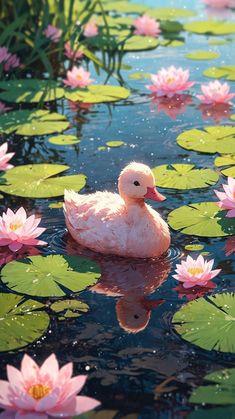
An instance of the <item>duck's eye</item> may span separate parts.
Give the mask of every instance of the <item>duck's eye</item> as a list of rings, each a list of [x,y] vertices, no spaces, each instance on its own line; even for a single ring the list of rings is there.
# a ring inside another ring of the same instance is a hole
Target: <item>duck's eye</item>
[[[140,186],[140,183],[138,181],[134,181],[134,185],[136,186]]]

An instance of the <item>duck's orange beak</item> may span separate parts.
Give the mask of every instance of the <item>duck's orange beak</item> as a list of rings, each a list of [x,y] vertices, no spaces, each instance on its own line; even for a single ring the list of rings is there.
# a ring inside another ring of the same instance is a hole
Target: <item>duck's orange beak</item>
[[[147,199],[149,199],[160,202],[165,200],[166,198],[166,197],[159,193],[155,187],[147,187],[147,192],[144,197]]]

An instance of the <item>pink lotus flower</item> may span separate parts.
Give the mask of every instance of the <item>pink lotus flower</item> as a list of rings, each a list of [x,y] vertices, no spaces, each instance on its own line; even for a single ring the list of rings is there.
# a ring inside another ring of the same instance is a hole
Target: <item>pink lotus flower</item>
[[[184,94],[180,95],[177,94],[172,97],[163,96],[159,97],[155,95],[152,95],[151,100],[151,105],[155,105],[158,113],[162,112],[169,116],[170,118],[174,120],[178,115],[186,112],[187,106],[193,104],[192,97],[189,95]]]
[[[235,97],[235,94],[229,93],[230,89],[230,86],[226,83],[221,83],[217,80],[213,81],[206,84],[201,85],[201,88],[203,95],[197,95],[197,98],[203,102],[203,103],[208,104],[230,103],[229,101]]]
[[[0,47],[0,64],[4,63],[9,59],[11,55],[6,47]]]
[[[45,29],[44,34],[47,38],[56,43],[58,43],[62,34],[62,30],[54,26],[49,24],[47,28]]]
[[[5,143],[0,146],[0,171],[4,171],[12,168],[14,166],[8,163],[11,158],[13,157],[15,153],[7,153],[8,147],[8,145],[6,141]]]
[[[212,119],[217,123],[224,119],[229,119],[232,114],[232,108],[230,104],[228,103],[223,103],[211,104],[209,105],[203,103],[199,105],[197,109],[202,113],[202,118],[205,120]]]
[[[0,113],[4,113],[12,109],[12,108],[7,106],[2,102],[0,100]]]
[[[45,228],[38,227],[38,226],[42,218],[36,218],[34,214],[27,218],[26,210],[22,207],[15,212],[8,208],[6,212],[0,218],[0,246],[8,246],[11,251],[15,252],[21,249],[23,245],[47,245],[47,243],[43,241],[37,239],[37,237],[45,231]]]
[[[72,48],[70,43],[68,42],[66,42],[64,46],[65,50],[65,55],[70,59],[74,61],[74,60],[78,60],[82,58],[83,56],[83,52],[76,47],[78,46],[75,46]]]
[[[149,36],[156,37],[161,33],[160,24],[153,18],[152,18],[145,14],[146,15],[141,16],[134,20],[133,25],[134,23],[135,29],[134,34],[137,35]]]
[[[98,35],[99,34],[98,27],[95,21],[91,21],[85,24],[84,29],[83,33],[85,37],[94,37]]]
[[[218,204],[219,207],[223,209],[229,210],[226,216],[226,217],[231,218],[235,217],[235,179],[231,177],[228,177],[228,184],[226,185],[223,184],[223,188],[225,192],[220,192],[216,190],[214,191],[219,199],[221,200]]]
[[[212,291],[216,288],[216,284],[215,284],[211,281],[210,280],[207,284],[202,287],[203,286],[195,286],[192,288],[185,288],[183,284],[180,284],[176,287],[173,289],[178,293],[178,297],[180,298],[184,298],[185,296],[187,300],[190,301],[200,298]]]
[[[5,414],[8,419],[47,419],[48,417],[69,417],[82,414],[100,405],[100,402],[95,399],[89,397],[77,395],[85,384],[87,377],[82,375],[71,378],[73,370],[73,363],[68,363],[60,369],[58,363],[56,356],[52,353],[45,361],[40,368],[30,356],[24,355],[21,365],[21,371],[7,364],[7,371],[8,381],[0,380],[0,386],[1,390],[0,397],[0,407],[6,410]]]
[[[71,71],[67,71],[67,79],[63,80],[64,84],[71,87],[76,88],[84,88],[91,84],[94,80],[90,79],[90,72],[86,71],[82,66],[78,67],[74,66]]]
[[[220,273],[221,269],[213,270],[212,269],[213,264],[215,260],[205,261],[202,255],[199,255],[195,261],[191,256],[187,255],[186,261],[182,261],[181,264],[177,264],[176,275],[173,275],[174,278],[183,283],[183,288],[191,288],[197,286],[201,286],[205,287],[208,282],[213,278]]]
[[[231,0],[203,0],[204,4],[207,6],[215,8],[219,8],[220,10],[220,8],[229,7],[230,5]]]
[[[4,65],[3,66],[4,71],[7,72],[12,68],[16,68],[19,67],[20,63],[20,61],[16,54],[11,54],[6,47],[0,47],[0,64]]]
[[[150,91],[158,96],[166,96],[171,97],[176,94],[180,94],[183,91],[187,90],[193,86],[195,82],[191,82],[187,79],[189,79],[189,70],[184,70],[181,68],[177,68],[173,66],[168,67],[170,68],[163,68],[155,75],[151,75],[151,79],[153,84],[149,86],[146,86]]]
[[[235,253],[235,236],[230,237],[226,242],[225,247],[226,252],[226,256],[230,256],[233,253]]]

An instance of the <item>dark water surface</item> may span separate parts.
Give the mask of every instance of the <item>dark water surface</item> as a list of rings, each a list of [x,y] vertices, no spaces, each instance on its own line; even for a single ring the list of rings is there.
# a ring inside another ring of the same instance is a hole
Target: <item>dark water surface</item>
[[[83,392],[102,401],[102,408],[118,411],[120,419],[129,414],[137,414],[133,418],[183,418],[194,408],[187,400],[193,388],[201,384],[206,374],[223,367],[235,367],[235,355],[205,351],[182,340],[173,329],[171,322],[172,316],[187,299],[179,296],[176,290],[177,282],[172,277],[176,263],[186,256],[185,245],[199,242],[205,245],[204,251],[215,260],[215,266],[223,269],[222,279],[214,280],[217,284],[216,292],[234,290],[234,255],[226,258],[224,248],[227,238],[203,239],[183,235],[172,231],[172,247],[164,260],[158,261],[121,259],[114,257],[103,257],[88,251],[84,252],[100,263],[102,274],[100,282],[91,289],[81,293],[79,297],[90,306],[90,311],[81,317],[61,322],[55,317],[46,336],[24,350],[0,354],[1,378],[5,378],[5,364],[9,363],[18,367],[22,356],[26,352],[41,363],[51,352],[55,352],[61,364],[73,360],[76,373],[89,373],[89,378]],[[209,37],[183,33],[187,43],[179,48],[158,48],[152,51],[140,52],[126,54],[123,62],[132,66],[132,70],[121,72],[126,84],[135,91],[128,100],[111,105],[96,105],[79,113],[73,112],[65,101],[57,103],[57,110],[64,112],[71,122],[70,134],[79,134],[81,141],[79,145],[62,147],[48,143],[46,138],[31,138],[26,141],[20,137],[10,143],[11,151],[17,152],[13,160],[14,165],[33,163],[54,163],[69,164],[71,173],[84,173],[87,177],[87,184],[84,193],[100,190],[117,191],[117,178],[122,168],[129,162],[135,160],[153,166],[169,163],[191,163],[201,167],[213,167],[214,156],[187,151],[176,145],[176,138],[183,130],[215,124],[214,119],[204,118],[199,108],[199,101],[194,97],[183,113],[173,119],[163,112],[158,112],[156,102],[152,104],[145,86],[146,80],[130,80],[127,74],[140,71],[154,73],[162,66],[174,65],[190,68],[191,80],[197,80],[192,91],[199,93],[200,83],[210,81],[201,74],[206,67],[232,65],[231,45],[208,46]],[[41,254],[64,254],[77,248],[66,232],[62,209],[51,209],[48,204],[57,200],[30,200],[6,196],[6,200],[1,202],[1,213],[6,207],[17,208],[22,204],[29,210],[36,209],[43,217],[42,225],[48,228],[43,237],[50,244]],[[151,203],[165,219],[172,209],[191,202],[217,201],[212,188],[180,192],[167,189],[161,190],[168,199],[161,204]],[[218,59],[211,61],[191,61],[184,57],[187,52],[199,49],[218,51],[221,55]],[[184,0],[177,2],[177,7],[196,8],[203,17],[204,7],[199,1]],[[98,147],[111,140],[122,140],[127,144],[123,147],[99,151]],[[172,6],[176,3],[168,0],[160,2],[152,0],[145,3],[154,6]],[[155,388],[166,380],[165,391],[157,393]],[[225,115],[219,123],[232,123]],[[164,303],[158,306],[159,299],[165,299]],[[98,80],[104,82],[105,75]],[[94,72],[93,78],[99,79]]]

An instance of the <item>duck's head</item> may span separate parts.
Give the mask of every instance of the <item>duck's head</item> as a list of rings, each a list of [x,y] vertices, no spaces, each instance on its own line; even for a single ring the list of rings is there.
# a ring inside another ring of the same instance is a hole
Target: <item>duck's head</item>
[[[160,202],[166,199],[163,195],[158,192],[155,186],[155,179],[153,174],[151,170],[148,166],[141,163],[132,162],[125,167],[121,173],[118,180],[118,186],[120,195],[126,200],[140,200],[149,199]]]

